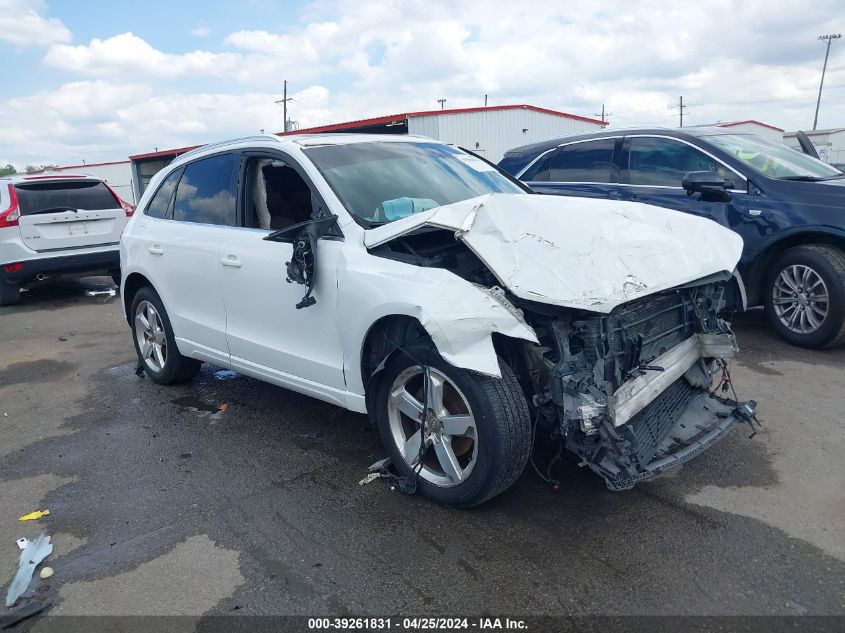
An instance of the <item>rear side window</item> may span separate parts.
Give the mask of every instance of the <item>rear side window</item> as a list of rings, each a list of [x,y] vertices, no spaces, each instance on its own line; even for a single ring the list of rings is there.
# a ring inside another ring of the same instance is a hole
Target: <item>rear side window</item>
[[[177,187],[172,219],[179,221],[219,225],[233,224],[235,194],[233,190],[235,183],[234,175],[235,159],[234,154],[224,154],[197,161],[187,165]]]
[[[145,215],[157,218],[164,218],[167,216],[171,201],[182,171],[178,168],[164,179],[146,209]]]
[[[546,168],[533,176],[532,180],[537,181],[564,182],[584,182],[609,183],[615,139],[610,138],[571,144],[563,147],[551,156]]]
[[[66,182],[32,182],[15,184],[15,189],[18,195],[21,214],[27,215],[65,211],[69,209],[76,210],[90,210],[121,209],[120,204],[103,182],[97,181],[68,181]]]
[[[629,161],[629,184],[642,185],[680,187],[683,178],[687,173],[695,171],[716,171],[717,165],[716,161],[700,151],[684,143],[668,138],[633,137],[630,142]]]

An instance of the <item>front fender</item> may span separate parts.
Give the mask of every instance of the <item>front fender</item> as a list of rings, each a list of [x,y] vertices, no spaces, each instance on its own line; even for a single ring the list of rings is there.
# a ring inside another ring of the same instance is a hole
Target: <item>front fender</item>
[[[343,318],[339,325],[344,351],[344,368],[348,391],[361,395],[365,393],[361,368],[363,346],[370,328],[381,318],[393,315],[403,315],[417,319],[429,335],[443,358],[453,365],[500,378],[498,362],[491,335],[496,332],[507,336],[537,343],[536,334],[502,293],[472,284],[444,269],[419,267],[362,253],[349,255],[339,271],[338,313]]]

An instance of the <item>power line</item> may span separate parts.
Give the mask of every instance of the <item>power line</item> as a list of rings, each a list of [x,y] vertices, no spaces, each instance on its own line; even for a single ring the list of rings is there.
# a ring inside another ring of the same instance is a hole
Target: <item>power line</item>
[[[813,126],[813,130],[817,130],[817,124],[820,102],[826,69],[831,45],[834,40],[841,38],[841,34],[829,34],[827,35],[819,36],[818,41],[826,41],[826,50],[817,101]]]

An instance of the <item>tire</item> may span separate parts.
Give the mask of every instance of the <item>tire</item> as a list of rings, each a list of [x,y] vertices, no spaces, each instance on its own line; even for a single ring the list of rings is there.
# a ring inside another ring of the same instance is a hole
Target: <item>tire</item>
[[[825,245],[806,245],[792,248],[780,255],[773,264],[766,279],[763,298],[766,311],[774,328],[782,338],[794,345],[814,349],[830,348],[845,344],[845,253],[836,247]],[[806,292],[805,283],[811,292]]]
[[[133,298],[130,314],[133,342],[141,365],[149,378],[159,384],[167,385],[187,381],[196,375],[201,365],[200,361],[182,356],[177,348],[171,323],[161,300],[157,293],[148,285],[138,291]],[[149,352],[148,356],[142,351],[141,342],[146,340],[147,346],[143,348]],[[152,330],[145,326],[145,322],[153,324]],[[156,345],[160,347],[159,354],[154,353]],[[155,337],[151,340],[147,339],[147,335]]]
[[[18,304],[20,300],[20,285],[6,282],[0,282],[0,306],[12,306]]]
[[[414,476],[417,470],[417,491],[432,500],[453,507],[470,507],[483,503],[508,488],[518,479],[528,460],[531,443],[531,423],[525,397],[511,368],[500,361],[501,379],[485,376],[452,366],[444,360],[430,344],[417,344],[392,354],[377,385],[374,403],[376,424],[389,457],[401,476]],[[421,438],[419,422],[405,412],[419,413],[422,409],[422,392],[426,374],[412,358],[426,363],[430,378],[430,403],[437,403],[438,415],[429,419],[428,437],[421,464],[417,463]],[[453,463],[454,469],[444,467],[443,463]],[[397,397],[400,386],[405,393]],[[414,405],[404,396],[412,396]],[[401,450],[400,443],[409,448]],[[406,460],[406,451],[411,461]]]

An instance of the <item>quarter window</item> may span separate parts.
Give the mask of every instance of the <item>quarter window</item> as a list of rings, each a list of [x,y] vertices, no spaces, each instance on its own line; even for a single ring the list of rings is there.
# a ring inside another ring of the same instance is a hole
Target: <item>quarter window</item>
[[[179,221],[218,225],[230,225],[234,208],[233,180],[235,157],[231,154],[224,154],[197,161],[187,165],[177,188],[172,219]]]
[[[175,171],[168,175],[159,187],[146,209],[145,214],[150,217],[161,218],[165,218],[168,214],[169,209],[177,183],[182,172],[177,168]]]
[[[734,189],[745,183],[739,183],[736,175],[715,160],[695,148],[676,140],[665,138],[633,137],[630,142],[629,159],[629,183],[635,185],[681,187],[682,180],[687,173],[695,171],[715,171],[727,180],[728,188]]]
[[[563,147],[554,154],[548,164],[548,171],[538,172],[533,180],[539,181],[564,182],[584,182],[609,183],[613,151],[616,139],[598,139],[598,140],[575,143]]]

